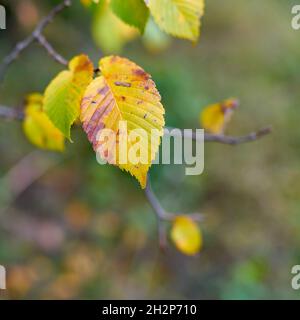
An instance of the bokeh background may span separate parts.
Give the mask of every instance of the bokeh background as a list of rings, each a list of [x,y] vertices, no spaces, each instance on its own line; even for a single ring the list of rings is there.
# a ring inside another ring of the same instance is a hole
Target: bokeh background
[[[205,105],[234,96],[240,99],[241,104],[226,133],[234,135],[242,135],[270,124],[274,127],[272,135],[254,143],[234,147],[217,144],[205,144],[205,172],[200,176],[185,176],[182,166],[154,166],[151,170],[153,187],[164,207],[171,212],[202,212],[206,218],[201,224],[205,244],[200,254],[193,258],[182,255],[171,244],[165,253],[159,249],[155,216],[142,191],[134,179],[114,167],[98,165],[91,147],[82,131],[78,127],[73,130],[73,144],[68,144],[64,155],[37,150],[24,138],[21,123],[0,120],[0,264],[6,266],[8,274],[8,290],[0,292],[2,299],[54,298],[61,299],[141,298],[250,299],[299,299],[300,293],[291,288],[291,266],[300,263],[300,89],[300,32],[291,28],[291,9],[295,1],[267,0],[207,0],[199,44],[195,45],[183,40],[170,40],[151,31],[148,40],[139,38],[126,44],[121,53],[145,68],[153,77],[163,98],[168,126],[184,128],[199,128],[199,114]],[[83,5],[77,0],[71,9],[66,10],[47,28],[46,35],[56,49],[68,58],[82,52],[88,53],[96,63],[108,47],[100,47],[103,36],[95,33],[95,11]],[[21,106],[24,95],[34,91],[42,92],[49,82],[62,68],[48,57],[46,52],[37,45],[32,45],[10,68],[0,88],[0,105]],[[4,57],[16,42],[29,34],[41,17],[60,1],[12,0],[0,2],[6,6],[8,14],[7,31],[0,31],[0,58]],[[111,31],[103,29],[105,36]]]

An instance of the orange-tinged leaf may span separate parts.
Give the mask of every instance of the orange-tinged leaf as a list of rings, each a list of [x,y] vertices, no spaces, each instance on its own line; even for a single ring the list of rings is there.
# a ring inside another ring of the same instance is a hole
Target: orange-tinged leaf
[[[99,64],[101,72],[101,76],[97,77],[88,87],[82,100],[81,107],[81,114],[80,118],[83,123],[83,128],[87,134],[89,140],[93,145],[94,150],[104,158],[108,163],[116,165],[122,169],[127,171],[137,178],[143,188],[145,188],[147,173],[158,149],[163,132],[164,122],[164,108],[160,102],[161,98],[151,77],[139,66],[127,59],[116,56],[110,56],[101,59]],[[105,141],[100,138],[109,131],[109,135]],[[124,149],[124,144],[128,145]]]
[[[178,250],[187,255],[194,255],[198,253],[201,249],[202,245],[202,234],[200,229],[196,223],[190,218],[186,216],[182,215],[176,217],[173,223],[171,231],[171,238]]]
[[[204,109],[201,113],[200,118],[200,122],[203,128],[208,131],[214,134],[223,134],[226,124],[230,121],[232,114],[233,110],[238,107],[238,100],[231,98],[219,103],[213,104],[206,107]]]
[[[80,102],[83,94],[86,88],[93,79],[93,64],[86,55],[80,55],[73,58],[69,63],[69,70],[62,71],[54,78],[45,90],[44,103],[43,107],[48,116],[55,126],[70,140],[70,130],[72,125],[78,117],[80,112]]]
[[[42,109],[43,99],[43,95],[36,93],[28,96],[26,100],[25,114],[25,118],[23,124],[24,132],[30,142],[36,146],[40,148],[55,151],[63,151],[65,139],[63,135],[52,123]]]

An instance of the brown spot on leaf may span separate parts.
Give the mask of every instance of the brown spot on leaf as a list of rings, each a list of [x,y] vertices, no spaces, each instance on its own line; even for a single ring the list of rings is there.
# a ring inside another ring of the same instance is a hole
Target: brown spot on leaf
[[[113,83],[117,86],[127,87],[131,87],[131,83],[125,82],[123,82],[117,81]]]
[[[133,72],[134,75],[139,76],[142,78],[145,78],[143,79],[148,80],[150,77],[149,76],[144,70],[140,69],[134,69]]]

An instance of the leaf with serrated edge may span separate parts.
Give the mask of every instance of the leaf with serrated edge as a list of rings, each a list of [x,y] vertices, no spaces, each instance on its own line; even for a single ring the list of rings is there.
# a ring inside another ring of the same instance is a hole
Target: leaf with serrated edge
[[[156,22],[160,27],[164,31],[174,36],[181,38],[188,39],[195,42],[199,38],[200,20],[204,13],[204,0],[147,0],[146,2]]]
[[[55,126],[69,139],[71,139],[70,134],[70,130],[72,125],[78,117],[80,112],[80,102],[83,94],[87,86],[89,85],[93,78],[93,64],[86,55],[79,55],[72,59],[69,64],[69,70],[62,71],[54,78],[45,90],[44,101],[44,110]]]
[[[139,66],[127,59],[116,56],[110,56],[100,60],[99,64],[101,72],[101,76],[96,78],[88,87],[82,100],[81,109],[81,120],[83,123],[83,128],[87,134],[89,140],[93,145],[94,150],[99,153],[99,147],[103,152],[107,161],[129,172],[137,178],[143,188],[145,188],[148,171],[158,149],[163,134],[164,120],[164,108],[160,102],[161,98],[151,77]],[[137,163],[133,163],[130,159],[129,153],[135,142],[130,139],[131,134],[136,132],[135,129],[145,129],[139,136],[141,148],[140,152],[144,152],[148,155],[146,161],[141,161]],[[117,137],[115,144],[110,140],[106,143],[99,140],[99,136],[105,129],[110,129]],[[128,142],[127,154],[122,154],[121,142],[123,138]],[[127,128],[119,127],[125,120]],[[125,157],[128,158],[127,164],[120,160]]]
[[[47,116],[42,110],[43,97],[40,93],[35,93],[30,95],[26,98],[25,113],[25,118],[23,124],[23,129],[26,136],[31,143],[40,148],[55,151],[64,151],[64,143],[65,139],[63,135],[52,123]]]

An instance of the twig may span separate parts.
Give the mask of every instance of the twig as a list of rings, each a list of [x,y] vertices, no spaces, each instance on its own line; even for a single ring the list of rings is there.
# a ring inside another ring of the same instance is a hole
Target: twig
[[[39,34],[37,37],[38,42],[43,46],[51,57],[57,62],[63,65],[68,65],[68,61],[57,52],[55,50],[53,47],[42,34]]]
[[[146,187],[145,190],[145,194],[151,206],[155,212],[159,220],[166,221],[172,221],[179,215],[167,212],[161,205],[158,199],[154,193],[151,186],[150,175],[151,174],[148,174]],[[203,215],[199,213],[191,213],[186,215],[195,221],[199,221],[197,222],[203,221]]]
[[[163,225],[164,220],[170,220],[170,216],[163,208],[155,195],[152,190],[151,185],[150,179],[150,175],[148,174],[147,180],[147,184],[145,190],[145,194],[157,217],[157,228],[158,232],[159,244],[160,247],[163,251],[166,247],[167,243],[165,226]]]
[[[173,214],[166,211],[165,210],[161,205],[158,199],[154,193],[151,186],[150,175],[151,174],[148,174],[146,187],[145,190],[145,194],[149,202],[155,213],[157,218],[158,228],[159,243],[161,248],[163,249],[165,248],[167,243],[167,239],[166,232],[164,224],[165,221],[172,221],[179,215],[177,214]],[[195,221],[199,222],[203,221],[203,215],[199,213],[195,213],[191,214],[186,215]]]
[[[242,136],[234,137],[236,136],[229,136],[217,134],[213,134],[205,133],[204,136],[204,141],[207,142],[216,142],[229,145],[236,145],[255,141],[271,133],[273,129],[269,126],[264,128],[263,128],[255,132],[250,133],[246,135]],[[178,136],[192,139],[196,141],[197,139],[196,133],[194,132],[189,131],[183,132],[183,129],[180,129],[168,127],[167,129],[173,132],[169,133],[173,136]]]
[[[43,19],[40,22],[31,34],[25,39],[17,44],[11,52],[4,59],[0,67],[0,80],[2,80],[4,76],[5,72],[9,65],[15,61],[18,57],[22,51],[23,51],[31,44],[36,40],[40,42],[41,37],[44,30],[52,21],[57,14],[61,12],[65,8],[70,6],[73,0],[64,0],[64,1],[51,10],[49,14]],[[57,61],[65,65],[65,59],[56,59],[59,57],[55,54],[53,55],[55,52],[50,44],[51,50],[47,49],[45,45],[43,45],[47,50],[50,55]]]
[[[148,200],[153,209],[156,213],[159,220],[167,220],[167,221],[171,220],[172,216],[164,210],[154,193],[153,193],[150,180],[150,175],[148,175],[147,180],[147,184],[145,189],[145,193]]]
[[[236,145],[255,141],[271,133],[273,129],[269,126],[261,129],[255,132],[250,133],[244,136],[237,137],[222,135],[217,135],[205,133],[204,140],[207,142],[217,142],[230,145]]]

